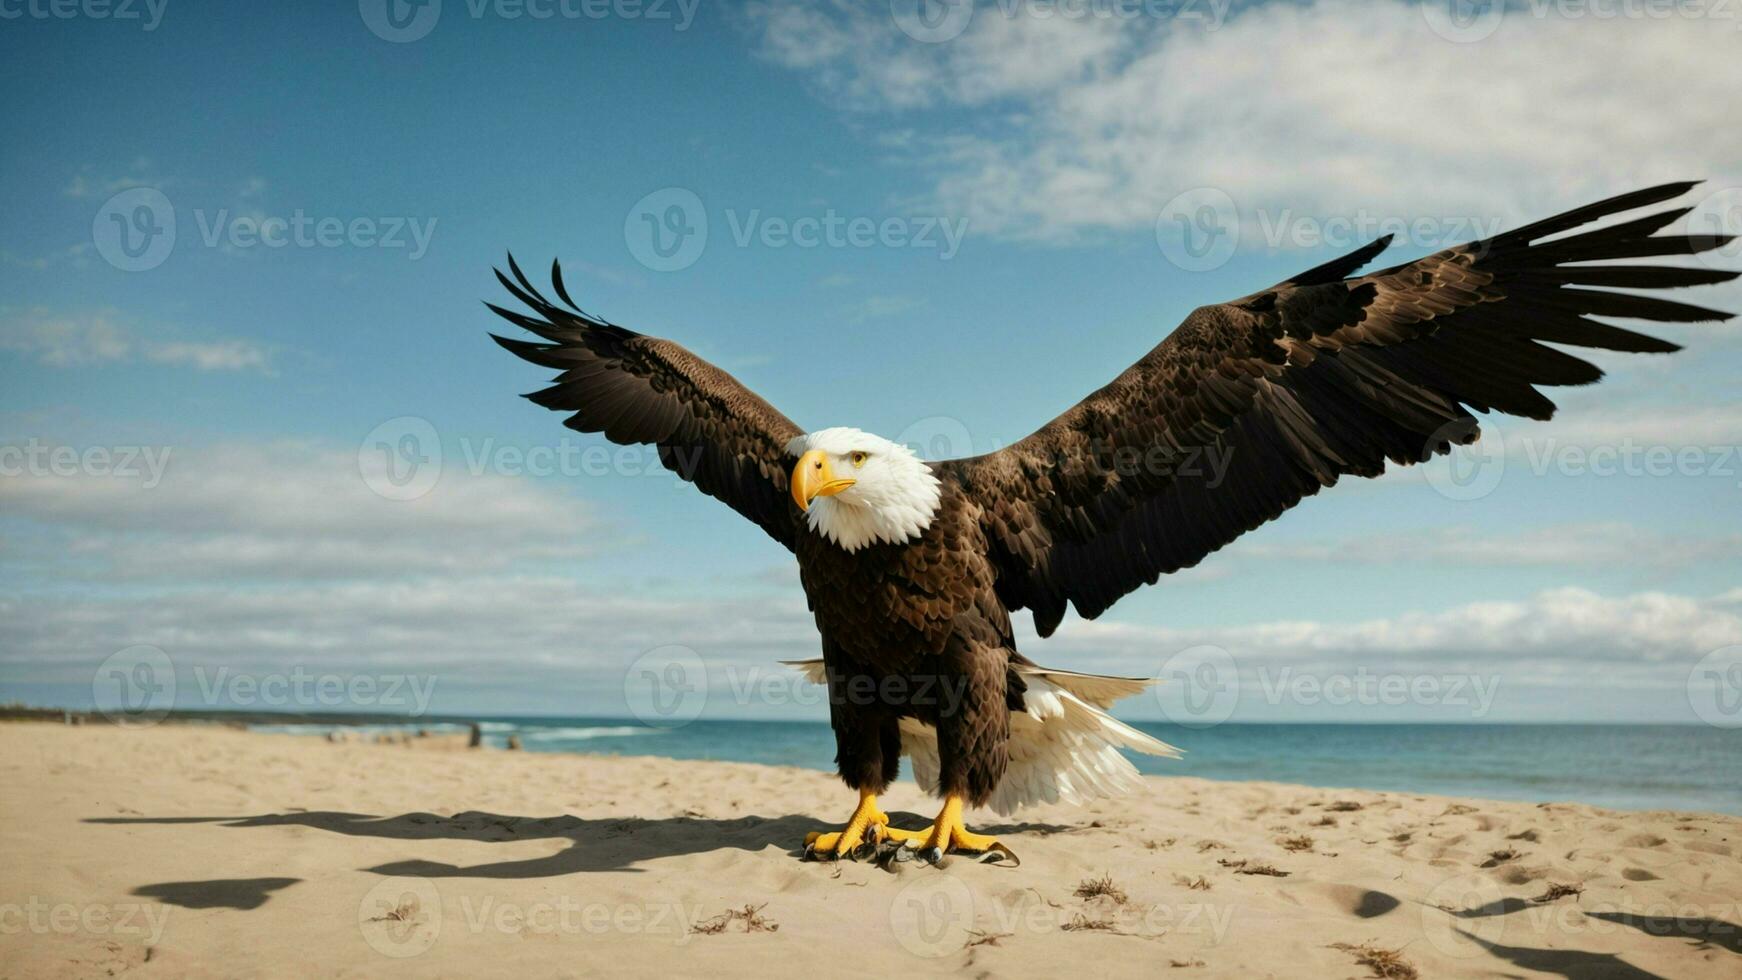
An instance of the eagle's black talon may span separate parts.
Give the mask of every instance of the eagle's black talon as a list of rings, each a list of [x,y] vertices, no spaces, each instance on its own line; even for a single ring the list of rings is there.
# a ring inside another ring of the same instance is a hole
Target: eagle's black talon
[[[894,865],[912,860],[912,852],[898,842],[886,841],[876,847],[872,862],[878,867],[887,871],[895,871]]]
[[[838,852],[832,849],[818,849],[814,843],[807,843],[804,849],[803,860],[817,862],[837,862],[840,856]]]
[[[919,859],[924,862],[935,866],[940,865],[944,859],[944,851],[939,847],[934,845],[920,850],[918,854]]]
[[[1017,868],[1021,863],[1020,858],[1007,846],[999,842],[991,845],[989,849],[981,853],[976,859],[978,863],[1004,867]]]

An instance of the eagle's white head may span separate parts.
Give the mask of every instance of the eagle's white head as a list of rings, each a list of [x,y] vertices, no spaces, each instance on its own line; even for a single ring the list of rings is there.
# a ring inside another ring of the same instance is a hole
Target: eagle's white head
[[[851,553],[876,542],[901,543],[920,535],[932,522],[940,502],[940,483],[929,466],[907,447],[853,428],[833,427],[799,436],[789,443],[786,450],[799,458],[791,477],[792,498],[805,513],[810,528]]]

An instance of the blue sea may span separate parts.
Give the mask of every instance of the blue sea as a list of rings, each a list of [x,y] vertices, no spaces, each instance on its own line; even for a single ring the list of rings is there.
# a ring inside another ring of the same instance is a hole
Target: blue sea
[[[1742,730],[1695,726],[1591,725],[1227,724],[1201,729],[1137,722],[1142,729],[1187,751],[1182,761],[1131,756],[1143,773],[1227,780],[1254,780],[1533,802],[1572,801],[1616,808],[1714,811],[1742,815]],[[527,751],[640,755],[749,762],[832,770],[833,737],[826,723],[802,721],[698,721],[673,729],[655,729],[625,718],[481,718],[486,743],[501,747],[515,734]],[[255,726],[264,730],[325,733],[328,725]],[[415,724],[392,729],[459,729],[455,726]],[[364,732],[389,730],[373,725]]]

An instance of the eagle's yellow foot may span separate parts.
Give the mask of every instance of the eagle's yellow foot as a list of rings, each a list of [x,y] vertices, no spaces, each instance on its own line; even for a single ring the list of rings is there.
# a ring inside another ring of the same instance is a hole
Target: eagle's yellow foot
[[[892,828],[885,828],[887,838],[916,848],[921,859],[934,864],[940,862],[946,854],[956,851],[994,854],[1017,865],[1021,862],[1010,849],[992,836],[971,833],[966,829],[962,819],[963,799],[957,795],[949,795],[932,826],[922,831],[908,831]]]
[[[806,836],[804,850],[806,859],[835,860],[841,858],[857,858],[863,849],[877,845],[887,838],[888,816],[877,807],[875,794],[861,790],[860,802],[841,831],[828,833],[812,831]]]

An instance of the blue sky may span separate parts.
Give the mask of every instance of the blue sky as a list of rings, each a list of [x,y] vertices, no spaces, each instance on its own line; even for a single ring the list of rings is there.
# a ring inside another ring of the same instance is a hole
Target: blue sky
[[[726,368],[808,429],[841,424],[983,452],[1021,437],[1141,356],[1194,306],[1250,292],[1400,225],[1399,260],[1652,180],[1710,178],[1687,202],[1713,227],[1742,218],[1735,23],[1691,17],[1641,23],[1513,9],[1458,34],[1428,10],[1396,3],[1190,6],[1172,16],[1044,16],[1031,4],[981,5],[948,40],[915,40],[902,4],[559,5],[447,2],[398,44],[370,29],[373,4],[241,5],[172,0],[139,20],[23,15],[0,21],[0,77],[12,91],[0,172],[0,444],[14,450],[0,479],[0,697],[89,702],[98,664],[141,643],[166,651],[186,692],[211,670],[430,676],[443,709],[622,713],[627,665],[668,644],[696,650],[714,688],[816,647],[788,555],[721,506],[640,462],[531,474],[497,449],[584,452],[601,444],[518,398],[543,376],[489,343],[492,267],[509,248],[537,276],[558,256],[582,305],[634,328],[675,339]],[[1025,652],[1058,665],[1148,675],[1203,645],[1229,651],[1244,690],[1237,718],[1699,720],[1687,687],[1700,658],[1742,642],[1740,345],[1733,326],[1653,327],[1690,348],[1670,359],[1598,355],[1607,383],[1557,395],[1564,417],[1545,425],[1499,420],[1478,495],[1417,470],[1327,492],[1224,552]],[[1261,693],[1288,666],[1328,680],[1360,674],[1497,680],[1492,709],[1433,703],[1339,706]],[[440,447],[434,488],[408,502],[382,496],[369,444],[426,431]],[[131,272],[115,231],[145,199],[176,223],[173,248]],[[1176,219],[1225,200],[1227,251],[1200,262],[1176,249]],[[62,474],[43,461],[56,450],[168,453],[160,478],[90,461]],[[699,248],[667,271],[645,234],[673,206]],[[755,717],[816,712],[724,696],[709,712]],[[279,248],[258,242],[253,229],[304,222],[307,235]],[[1725,286],[1689,299],[1742,309],[1742,292]],[[787,240],[810,222],[840,236],[809,247]],[[1598,93],[1580,66],[1594,63],[1617,79]]]

